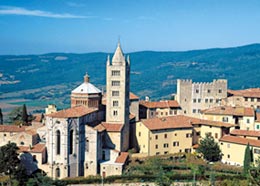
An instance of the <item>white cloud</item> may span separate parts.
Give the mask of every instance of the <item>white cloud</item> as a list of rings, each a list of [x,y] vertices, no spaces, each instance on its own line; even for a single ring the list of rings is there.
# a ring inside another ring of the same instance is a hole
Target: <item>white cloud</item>
[[[43,17],[54,18],[75,18],[73,19],[93,18],[93,16],[83,16],[66,13],[61,14],[57,13],[50,12],[46,11],[38,10],[31,10],[20,7],[14,7],[0,6],[0,15],[16,15],[33,16]]]

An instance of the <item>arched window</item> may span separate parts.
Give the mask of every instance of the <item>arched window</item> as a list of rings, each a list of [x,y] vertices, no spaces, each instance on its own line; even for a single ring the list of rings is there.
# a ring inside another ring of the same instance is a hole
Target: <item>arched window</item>
[[[58,168],[56,168],[56,178],[59,178],[60,176],[60,169]]]
[[[69,136],[69,150],[70,154],[73,154],[73,130],[71,130]]]
[[[61,139],[60,132],[58,129],[56,132],[56,154],[59,155],[61,151]]]

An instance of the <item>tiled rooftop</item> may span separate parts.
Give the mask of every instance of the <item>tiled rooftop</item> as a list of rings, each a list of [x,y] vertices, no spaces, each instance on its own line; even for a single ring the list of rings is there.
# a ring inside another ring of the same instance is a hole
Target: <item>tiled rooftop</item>
[[[260,88],[249,88],[251,89],[237,90],[228,90],[228,93],[232,95],[239,96],[254,98],[260,98]]]
[[[177,101],[175,100],[166,100],[164,101],[153,102],[147,101],[140,101],[140,105],[141,105],[147,108],[176,108],[180,107]]]
[[[239,107],[223,106],[218,106],[220,107],[215,107],[203,110],[201,112],[205,114],[211,114],[222,115],[226,115],[243,116],[254,116],[255,112],[254,114],[254,109],[249,107]]]
[[[260,147],[260,140],[256,140],[245,138],[235,136],[225,135],[227,136],[223,136],[219,141],[234,143],[243,145],[247,145],[249,143],[250,146],[259,147]]]
[[[260,137],[260,131],[246,130],[242,130],[234,129],[236,130],[232,130],[230,133],[231,135],[242,136],[247,136],[256,137]]]
[[[75,118],[83,116],[96,111],[98,110],[93,108],[88,108],[84,106],[77,106],[75,107],[74,107],[63,110],[53,113],[47,115],[47,116],[55,118]]]

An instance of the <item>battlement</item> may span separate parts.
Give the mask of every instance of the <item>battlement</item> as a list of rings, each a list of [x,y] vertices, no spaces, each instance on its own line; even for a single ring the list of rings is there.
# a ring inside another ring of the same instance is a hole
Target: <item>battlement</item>
[[[197,86],[213,86],[215,84],[227,84],[227,80],[225,79],[215,79],[211,82],[192,82],[192,80],[188,79],[178,79],[177,82],[178,84],[183,85],[192,85],[190,84]]]

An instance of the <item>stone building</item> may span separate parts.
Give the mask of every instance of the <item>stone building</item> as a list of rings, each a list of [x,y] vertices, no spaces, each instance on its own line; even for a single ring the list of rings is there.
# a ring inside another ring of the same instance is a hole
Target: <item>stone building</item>
[[[227,97],[227,80],[222,79],[214,80],[212,81],[214,82],[206,83],[200,83],[192,82],[192,80],[182,80],[178,79],[177,82],[177,90],[176,99],[182,108],[183,114],[193,116],[198,116],[201,110],[202,110],[220,105],[222,99]]]
[[[147,119],[157,117],[164,117],[176,115],[181,113],[181,108],[177,101],[175,100],[163,100],[161,101],[154,102],[148,101],[140,101],[139,106],[139,115],[141,119]]]
[[[224,105],[233,106],[237,106],[252,107],[255,109],[260,109],[260,88],[250,88],[252,89],[236,90],[228,90],[228,97],[222,101]]]
[[[250,130],[254,130],[255,128],[255,113],[253,108],[249,107],[240,107],[222,106],[218,106],[220,107],[215,107],[203,110],[202,112],[201,110],[201,117],[204,119],[215,121],[219,121],[228,123],[235,124],[235,128],[237,129]]]

